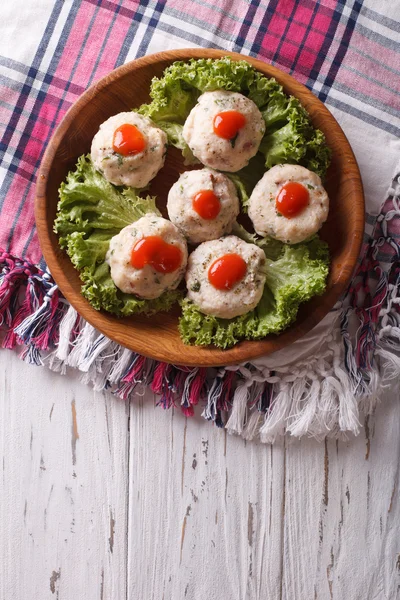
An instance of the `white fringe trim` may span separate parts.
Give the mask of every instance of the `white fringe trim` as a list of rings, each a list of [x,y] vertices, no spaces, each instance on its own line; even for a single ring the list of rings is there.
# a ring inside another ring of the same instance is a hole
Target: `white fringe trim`
[[[253,385],[254,381],[251,377],[239,383],[235,391],[234,395],[232,408],[230,416],[225,426],[230,434],[236,433],[240,435],[243,431],[245,423],[249,389]]]
[[[263,443],[274,443],[278,437],[287,433],[296,438],[300,438],[306,435],[320,441],[327,437],[346,437],[349,433],[357,435],[361,427],[361,414],[370,414],[375,410],[381,393],[393,380],[400,381],[400,357],[393,352],[381,347],[374,354],[382,360],[369,373],[369,382],[363,382],[362,392],[359,384],[341,367],[344,352],[340,343],[340,330],[336,329],[334,336],[330,335],[327,341],[327,349],[323,357],[310,357],[308,361],[288,369],[283,368],[273,372],[264,369],[252,373],[245,367],[228,367],[229,370],[238,370],[243,378],[236,389],[231,414],[226,426],[229,434],[236,433],[249,440],[258,437]],[[253,410],[246,422],[249,390],[260,383],[269,383],[274,385],[274,393],[271,405],[264,416],[258,410]],[[391,330],[392,337],[398,333]]]
[[[350,433],[356,435],[360,432],[361,413],[369,414],[374,411],[382,391],[392,382],[400,382],[400,357],[397,353],[400,328],[392,325],[398,317],[397,311],[384,309],[382,316],[383,327],[379,334],[379,346],[375,352],[375,363],[372,370],[368,372],[368,380],[362,382],[362,388],[353,363],[348,373],[343,367],[344,352],[340,329],[336,324],[327,336],[323,354],[305,359],[300,363],[276,369],[237,366],[218,369],[218,374],[221,379],[226,371],[237,371],[238,382],[234,391],[232,405],[225,427],[229,434],[241,435],[246,440],[259,439],[264,443],[273,443],[286,433],[298,439],[306,435],[320,441],[327,437],[345,437]],[[92,326],[80,319],[73,308],[69,307],[60,324],[60,338],[58,346],[46,359],[48,367],[64,374],[69,366],[82,372],[81,380],[85,383],[91,383],[96,390],[117,386],[131,363],[134,355],[130,350],[121,347],[96,331]],[[202,415],[209,420],[215,416],[220,389],[210,382],[209,400]],[[257,404],[266,383],[272,385],[271,404],[264,412],[259,412]],[[189,373],[185,385],[190,386],[191,379],[197,374]],[[391,302],[398,302],[393,293]]]

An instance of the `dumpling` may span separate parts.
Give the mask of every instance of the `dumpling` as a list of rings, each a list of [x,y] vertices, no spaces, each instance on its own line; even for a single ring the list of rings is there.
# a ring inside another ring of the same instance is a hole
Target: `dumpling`
[[[145,299],[153,299],[159,297],[164,291],[176,289],[183,277],[187,262],[187,248],[186,241],[173,223],[152,213],[150,213],[123,229],[111,239],[107,259],[110,266],[111,277],[115,284],[122,292],[135,295]]]
[[[228,319],[247,313],[257,306],[262,296],[266,277],[266,261],[264,252],[256,245],[247,243],[235,236],[231,235],[217,240],[208,241],[201,244],[190,254],[186,274],[187,296],[203,313],[217,317]]]
[[[318,175],[299,165],[286,164],[273,166],[256,185],[249,200],[248,214],[257,233],[262,236],[270,236],[286,243],[293,244],[301,242],[317,232],[326,220],[329,212],[329,199]]]
[[[179,179],[171,188],[168,197],[167,208],[169,217],[191,243],[197,243],[218,238],[224,234],[231,232],[234,223],[239,213],[239,202],[235,187],[228,177],[211,169],[205,169],[189,171],[182,174]]]
[[[124,185],[136,188],[143,188],[153,179],[164,164],[167,146],[167,137],[165,133],[154,125],[150,119],[131,111],[120,113],[111,117],[102,124],[93,139],[91,149],[91,156],[95,168],[101,172],[107,180],[115,185]]]
[[[240,93],[219,90],[202,94],[187,118],[183,128],[183,137],[195,156],[206,166],[222,171],[235,172],[247,165],[249,161],[257,152],[265,131],[265,123],[259,110],[254,102]]]

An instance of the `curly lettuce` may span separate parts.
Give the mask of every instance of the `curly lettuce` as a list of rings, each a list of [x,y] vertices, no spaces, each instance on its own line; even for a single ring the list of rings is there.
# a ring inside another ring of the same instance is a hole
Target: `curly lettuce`
[[[329,254],[327,244],[316,236],[308,242],[292,246],[266,239],[256,242],[264,251],[267,257],[266,282],[262,298],[256,308],[247,314],[231,319],[224,319],[202,314],[190,300],[186,299],[181,302],[182,314],[179,323],[179,329],[182,339],[186,344],[203,345],[213,344],[222,349],[229,348],[241,340],[259,340],[270,334],[278,334],[291,324],[296,318],[300,304],[325,291],[327,277],[329,270]],[[238,229],[234,232],[239,236],[240,232],[250,243],[252,237],[243,230]]]
[[[194,158],[182,136],[182,127],[190,111],[195,105],[200,94],[209,91],[221,89],[241,93],[253,100],[260,110],[266,124],[266,132],[261,144],[259,153],[264,162],[264,169],[283,163],[298,163],[316,172],[323,178],[330,163],[330,152],[322,132],[313,127],[308,114],[297,99],[284,93],[282,86],[274,78],[267,78],[245,61],[235,61],[228,57],[218,59],[192,59],[187,62],[177,61],[165,70],[162,78],[153,78],[150,91],[151,102],[140,107],[138,112],[149,117],[166,132],[170,144],[182,150],[187,163],[194,162]],[[249,179],[244,184],[247,194],[251,193],[254,181]],[[241,179],[240,171],[235,177]]]
[[[280,163],[293,163],[300,164],[324,178],[330,159],[330,150],[326,144],[324,134],[319,130],[315,130],[310,121],[308,114],[296,98],[291,97],[287,108],[284,113],[285,118],[278,122],[274,121],[274,125],[268,129],[261,142],[259,151],[265,156],[265,166],[269,168]],[[276,119],[276,115],[272,118]]]
[[[155,300],[144,300],[118,290],[111,278],[109,265],[105,260],[111,238],[123,228],[150,212],[159,214],[154,197],[141,198],[133,188],[123,188],[117,187],[108,182],[104,178],[94,167],[89,156],[81,156],[74,171],[69,172],[66,181],[60,186],[58,209],[54,229],[58,234],[60,246],[66,250],[73,264],[79,272],[83,285],[81,290],[83,295],[96,310],[103,309],[118,316],[127,316],[137,313],[151,314],[157,312],[169,310],[182,294],[178,291],[167,291]]]

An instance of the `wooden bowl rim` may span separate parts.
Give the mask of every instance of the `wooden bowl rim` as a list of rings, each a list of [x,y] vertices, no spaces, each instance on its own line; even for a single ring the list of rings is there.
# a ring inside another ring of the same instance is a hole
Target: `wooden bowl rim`
[[[88,88],[69,109],[56,129],[44,153],[38,173],[36,185],[35,214],[38,235],[44,258],[56,283],[63,294],[73,307],[79,305],[79,314],[102,333],[114,341],[136,352],[157,360],[174,364],[201,367],[212,366],[216,367],[247,362],[251,360],[277,351],[291,344],[307,333],[324,318],[347,288],[358,259],[364,234],[365,206],[361,177],[356,159],[349,143],[343,131],[332,114],[314,94],[290,75],[267,63],[238,53],[212,49],[184,48],[155,53],[129,62],[115,69]],[[122,342],[118,334],[114,333],[113,322],[125,323],[128,318],[121,319],[101,311],[95,311],[80,293],[76,291],[64,272],[49,232],[47,214],[49,205],[46,193],[48,176],[60,144],[72,123],[83,107],[87,105],[97,93],[110,86],[117,80],[143,66],[148,67],[161,61],[189,60],[193,58],[221,58],[226,56],[238,60],[245,60],[268,77],[275,77],[286,89],[286,83],[296,90],[295,95],[300,92],[314,103],[318,103],[318,109],[330,123],[351,158],[347,166],[352,169],[352,176],[357,182],[359,190],[355,189],[354,208],[354,226],[351,238],[346,241],[346,257],[352,257],[352,263],[347,262],[348,271],[343,269],[335,281],[335,285],[322,296],[326,302],[319,304],[298,326],[297,320],[286,330],[279,335],[256,341],[243,341],[227,350],[210,347],[187,346],[182,343],[180,351],[171,353],[161,343],[149,352],[133,339]]]

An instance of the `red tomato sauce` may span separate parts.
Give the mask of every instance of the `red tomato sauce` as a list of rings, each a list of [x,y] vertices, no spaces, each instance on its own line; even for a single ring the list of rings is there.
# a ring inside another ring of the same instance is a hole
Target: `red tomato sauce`
[[[157,271],[161,273],[170,273],[178,269],[182,261],[182,251],[177,246],[167,243],[159,236],[149,236],[141,238],[134,246],[131,255],[131,265],[137,269],[142,269],[145,265],[149,264]]]
[[[239,255],[234,253],[230,253],[219,258],[213,262],[208,271],[208,280],[216,289],[223,290],[230,290],[239,282],[243,279],[247,271],[247,265],[245,260]]]
[[[230,140],[234,138],[238,134],[239,130],[243,128],[246,123],[246,119],[244,115],[236,110],[230,110],[219,113],[214,117],[213,124],[213,129],[215,134],[220,137],[226,139]]]
[[[113,137],[113,150],[117,153],[126,156],[140,153],[146,148],[146,142],[145,138],[139,129],[135,125],[129,124],[123,124],[115,130]]]
[[[288,218],[294,217],[301,213],[309,204],[309,193],[305,186],[296,182],[289,182],[281,187],[276,197],[276,208],[279,213]]]
[[[211,220],[216,218],[220,212],[221,208],[220,200],[219,199],[212,190],[202,190],[193,197],[192,206],[195,212],[202,218],[206,220]]]

